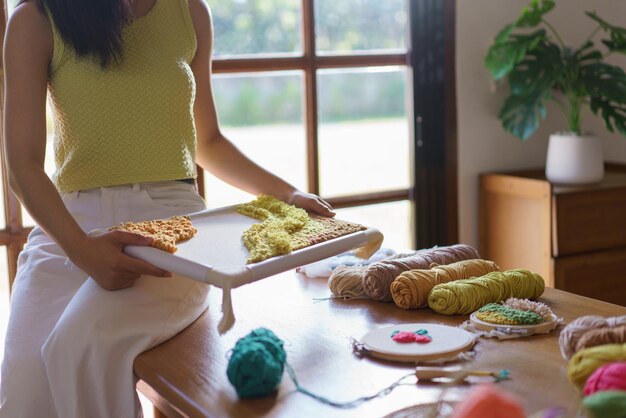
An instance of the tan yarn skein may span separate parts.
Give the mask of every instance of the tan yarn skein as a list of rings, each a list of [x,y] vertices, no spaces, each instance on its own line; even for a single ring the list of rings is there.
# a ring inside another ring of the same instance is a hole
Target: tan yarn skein
[[[588,315],[577,318],[566,326],[561,332],[559,338],[560,351],[564,359],[569,359],[576,351],[576,346],[581,337],[588,331],[600,328],[612,328],[623,325],[626,325],[626,315],[614,317],[605,317],[594,315]]]
[[[365,293],[362,284],[362,277],[367,267],[365,266],[340,266],[335,268],[328,280],[329,287],[333,295],[343,297],[347,299],[369,299]]]
[[[458,244],[447,247],[436,247],[431,249],[418,251],[414,256],[404,258],[385,260],[375,263],[370,264],[366,270],[363,279],[363,287],[366,294],[371,298],[375,300],[388,301],[392,301],[390,286],[394,279],[403,272],[414,269],[427,269],[433,263],[442,265],[464,260],[480,258],[476,250],[468,245]]]
[[[404,309],[415,309],[428,306],[428,296],[430,292],[436,285],[462,279],[468,279],[472,277],[478,277],[494,271],[498,271],[499,267],[492,261],[477,259],[473,260],[466,260],[446,265],[436,266],[428,270],[424,269],[420,269],[410,270],[402,273],[391,283],[391,292],[394,302],[400,307]]]
[[[334,296],[342,297],[346,299],[370,299],[370,297],[365,293],[362,282],[363,277],[367,266],[354,265],[356,266],[340,266],[334,269],[329,278],[328,283],[330,289]],[[408,251],[410,252],[398,253],[385,258],[387,260],[410,257],[418,253],[420,251]]]
[[[330,289],[333,295],[338,297],[342,297],[346,299],[371,299],[366,294],[363,287],[362,280],[367,266],[355,265],[357,266],[339,266],[333,270],[329,278],[328,283]],[[404,258],[415,255],[419,251],[411,251],[409,252],[395,254],[385,258],[385,260]]]
[[[626,343],[626,325],[611,328],[606,327],[587,331],[578,341],[574,350],[577,352],[584,349],[607,344],[622,344]]]
[[[536,299],[543,294],[545,287],[545,282],[539,274],[523,269],[517,269],[504,272],[492,272],[480,277],[440,284],[434,287],[428,298],[429,307],[439,313],[448,315],[463,314],[469,314],[488,303],[499,302],[511,297]]]

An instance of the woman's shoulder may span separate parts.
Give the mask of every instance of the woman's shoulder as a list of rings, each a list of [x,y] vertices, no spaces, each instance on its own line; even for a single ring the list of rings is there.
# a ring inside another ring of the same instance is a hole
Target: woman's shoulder
[[[3,50],[7,84],[13,83],[20,79],[24,81],[30,77],[38,77],[48,71],[54,50],[54,36],[51,25],[44,11],[39,9],[35,1],[31,0],[20,4],[12,13],[8,22],[5,37],[4,52]]]
[[[9,22],[17,22],[20,24],[35,26],[39,25],[40,26],[46,27],[51,30],[51,25],[44,8],[35,0],[26,0],[18,5],[11,14]]]
[[[182,0],[189,3],[189,10],[195,31],[199,39],[209,36],[212,32],[211,23],[211,12],[205,0]]]
[[[210,12],[209,8],[207,4],[204,0],[183,0],[188,3],[191,15],[195,28],[209,26],[209,28],[211,23],[210,18]]]
[[[48,44],[52,47],[53,32],[51,23],[43,8],[34,0],[28,0],[18,5],[13,12],[8,20],[7,29],[8,32],[17,32],[24,35],[30,41]]]
[[[206,1],[202,0],[184,0],[182,1],[186,1],[189,5],[191,11],[193,12],[197,12],[201,13],[204,11],[209,9],[209,8]]]

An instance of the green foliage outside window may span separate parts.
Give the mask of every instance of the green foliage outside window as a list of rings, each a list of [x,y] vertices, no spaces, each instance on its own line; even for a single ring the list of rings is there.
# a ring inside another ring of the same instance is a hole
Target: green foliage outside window
[[[221,124],[228,126],[246,126],[283,123],[302,123],[304,91],[302,78],[295,73],[279,75],[265,73],[260,76],[216,76],[212,84]],[[318,79],[318,110],[321,123],[373,119],[406,117],[405,104],[405,72],[395,70],[389,71],[358,71],[321,73]]]
[[[215,58],[260,54],[301,54],[301,0],[207,0],[212,12],[215,38],[214,54]],[[348,53],[366,50],[402,50],[406,48],[406,0],[315,0],[316,38],[319,53]],[[302,123],[304,92],[302,77],[293,73],[282,75],[265,73],[258,76],[217,76],[214,81],[214,90],[221,123],[227,126],[246,126],[279,123]],[[393,71],[387,74],[357,72],[353,78],[352,73],[325,75],[318,78],[320,120],[326,122],[397,117],[405,117],[404,101],[405,81],[403,72]]]

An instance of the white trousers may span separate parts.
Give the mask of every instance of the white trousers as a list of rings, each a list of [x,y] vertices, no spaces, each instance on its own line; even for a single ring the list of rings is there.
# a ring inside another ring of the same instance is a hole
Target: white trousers
[[[135,389],[136,381],[133,372],[133,361],[138,354],[170,338],[192,323],[207,307],[208,285],[174,274],[169,278],[141,276],[133,287],[116,291],[106,291],[69,261],[61,248],[36,226],[18,260],[18,271],[13,288],[11,306],[0,385],[0,418],[134,418],[143,416]],[[202,210],[205,204],[192,185],[177,181],[103,188],[65,194],[62,200],[85,232],[108,227],[124,221],[136,221],[174,216]]]

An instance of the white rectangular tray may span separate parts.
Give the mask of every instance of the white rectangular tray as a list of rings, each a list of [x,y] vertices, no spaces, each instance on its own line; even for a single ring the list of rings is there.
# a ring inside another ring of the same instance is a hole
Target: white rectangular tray
[[[143,259],[159,267],[214,286],[231,289],[304,265],[336,255],[346,251],[367,246],[374,246],[372,253],[381,245],[383,235],[377,230],[372,228],[333,239],[304,248],[285,255],[274,257],[254,264],[245,264],[249,254],[241,239],[242,233],[253,224],[259,221],[236,212],[237,205],[217,209],[201,211],[189,215],[194,226],[198,231],[196,235],[188,241],[177,244],[178,250],[173,254],[152,247],[134,246],[126,246],[124,250],[127,254]]]

